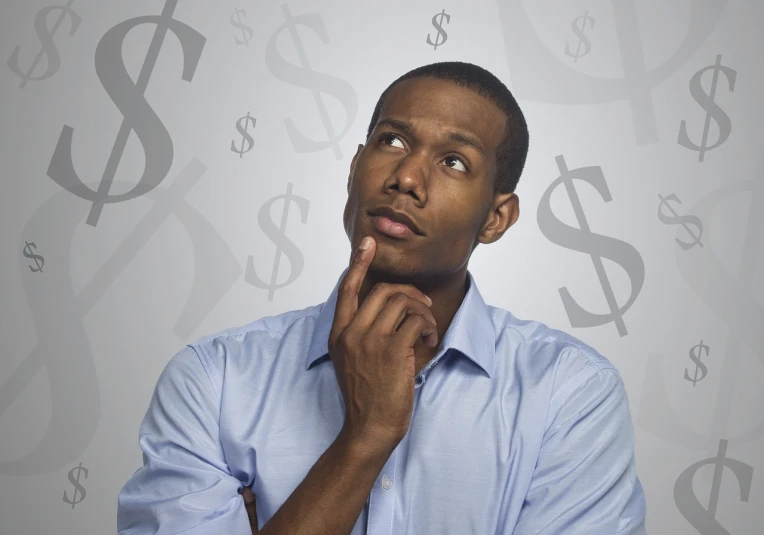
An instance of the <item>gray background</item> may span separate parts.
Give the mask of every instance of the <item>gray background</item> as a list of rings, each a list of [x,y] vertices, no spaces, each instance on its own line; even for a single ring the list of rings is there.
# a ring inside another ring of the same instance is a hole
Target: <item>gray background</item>
[[[499,243],[478,247],[469,265],[488,303],[566,331],[592,345],[618,367],[626,384],[635,425],[638,473],[646,492],[650,534],[760,533],[764,518],[764,328],[764,139],[763,2],[712,0],[475,0],[440,3],[403,1],[179,2],[152,69],[145,70],[145,90],[136,87],[166,0],[116,2],[73,0],[67,11],[46,0],[5,0],[0,7],[0,58],[17,61],[0,66],[0,252],[0,531],[7,535],[114,533],[117,493],[142,462],[136,434],[160,371],[179,348],[205,334],[324,301],[349,259],[349,244],[342,225],[349,165],[382,90],[405,71],[434,61],[470,61],[492,71],[514,92],[528,120],[531,140],[527,164],[516,192],[521,199],[521,217]],[[71,167],[93,193],[107,179],[109,199],[94,224],[87,223],[95,194],[63,182],[67,167],[53,155],[65,125],[72,128]],[[605,317],[584,327],[562,302],[563,287],[582,309]],[[556,239],[544,224],[578,228],[575,240]],[[124,21],[150,16],[123,37],[106,33]],[[604,177],[605,189],[581,178],[585,166]],[[240,153],[230,147],[250,147],[236,125],[245,115],[252,148]],[[694,383],[683,376],[701,370],[691,356],[706,365],[706,377]],[[558,156],[564,157],[570,191],[562,184]],[[147,188],[117,200],[137,185],[145,170]],[[639,260],[617,260],[622,249],[634,249]],[[113,149],[121,156],[110,174],[105,171]],[[123,150],[116,145],[123,122],[128,135]],[[131,80],[118,84],[122,61]],[[720,444],[727,444],[725,460],[715,461]],[[679,143],[683,120],[691,143]],[[299,145],[289,128],[312,141]],[[143,129],[147,148],[132,128]],[[128,103],[117,106],[116,89]],[[171,141],[162,145],[162,128]]]

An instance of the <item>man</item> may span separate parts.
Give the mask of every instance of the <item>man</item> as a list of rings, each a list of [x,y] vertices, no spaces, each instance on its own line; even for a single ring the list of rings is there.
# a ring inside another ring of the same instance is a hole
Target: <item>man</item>
[[[485,303],[467,266],[476,245],[497,242],[519,216],[519,198],[514,191],[525,163],[529,137],[524,117],[510,91],[490,72],[470,63],[446,62],[419,67],[394,81],[380,97],[370,122],[365,145],[359,145],[350,167],[343,223],[351,244],[351,260],[326,302],[206,336],[180,349],[162,372],[139,432],[144,464],[127,482],[118,497],[118,532],[122,535],[288,533],[367,534],[644,535],[646,503],[636,471],[633,430],[626,391],[618,370],[601,354],[573,336]],[[372,238],[369,249],[358,249],[364,237]],[[526,259],[520,253],[506,262]]]

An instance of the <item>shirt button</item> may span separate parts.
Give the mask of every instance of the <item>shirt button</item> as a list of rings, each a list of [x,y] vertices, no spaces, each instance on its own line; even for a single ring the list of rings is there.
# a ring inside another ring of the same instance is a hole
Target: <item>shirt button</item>
[[[387,490],[391,488],[392,484],[392,482],[390,478],[385,474],[382,478],[382,485],[383,489]]]

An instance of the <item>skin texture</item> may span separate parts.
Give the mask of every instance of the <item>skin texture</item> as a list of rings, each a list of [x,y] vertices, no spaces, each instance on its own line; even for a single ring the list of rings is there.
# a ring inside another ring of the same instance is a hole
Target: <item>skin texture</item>
[[[344,228],[351,243],[351,251],[355,251],[364,237],[370,234],[377,242],[377,250],[359,294],[359,306],[377,282],[410,283],[433,300],[431,310],[437,322],[438,346],[430,348],[421,337],[415,346],[417,374],[439,350],[440,343],[466,293],[466,273],[470,256],[479,243],[488,244],[498,240],[519,217],[519,198],[516,193],[493,193],[496,165],[496,148],[502,137],[506,120],[502,110],[480,94],[447,81],[427,77],[406,80],[396,85],[387,96],[380,112],[379,119],[366,144],[360,144],[351,162],[347,185],[348,196],[343,217]],[[377,231],[368,212],[381,205],[390,206],[409,215],[424,234],[402,239],[389,237]],[[457,132],[477,140],[485,154],[470,146],[449,139],[449,132]],[[411,133],[381,122],[386,119],[403,121],[411,125]]]
[[[438,351],[442,340],[466,293],[468,260],[478,244],[488,244],[497,241],[519,219],[519,198],[516,193],[493,193],[496,168],[496,148],[502,137],[506,120],[502,111],[496,105],[477,93],[447,81],[426,77],[406,80],[396,85],[386,98],[377,123],[366,144],[359,144],[350,166],[347,185],[348,197],[343,216],[344,227],[351,244],[351,256],[365,236],[372,236],[376,242],[376,253],[358,295],[359,307],[377,282],[412,284],[432,299],[431,311],[437,322],[438,345],[432,349],[421,337],[414,346],[417,374]],[[368,212],[383,205],[407,214],[416,222],[423,234],[401,239],[389,237],[377,231]],[[254,496],[248,486],[242,491],[253,534],[258,532]],[[484,152],[448,138],[450,132],[457,132],[478,142]],[[402,121],[412,127],[410,132],[380,122],[386,119]]]

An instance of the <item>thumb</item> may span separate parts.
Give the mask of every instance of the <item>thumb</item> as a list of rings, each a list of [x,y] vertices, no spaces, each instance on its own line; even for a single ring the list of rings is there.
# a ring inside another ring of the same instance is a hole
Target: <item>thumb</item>
[[[249,520],[251,530],[253,534],[258,533],[258,525],[256,513],[256,507],[255,496],[252,491],[250,487],[244,487],[241,493],[244,500],[245,506]]]

